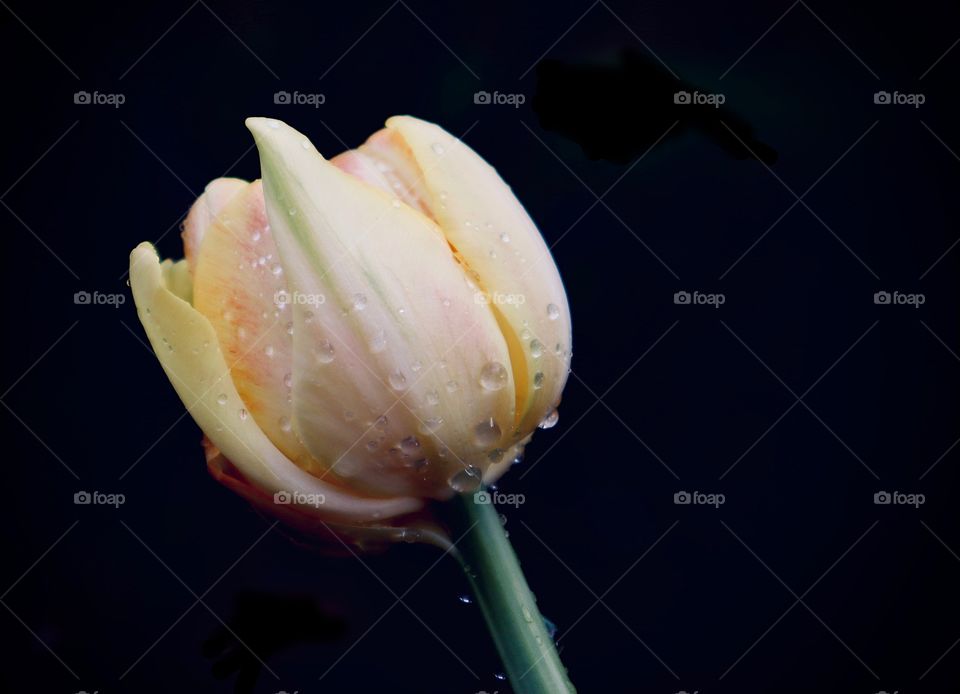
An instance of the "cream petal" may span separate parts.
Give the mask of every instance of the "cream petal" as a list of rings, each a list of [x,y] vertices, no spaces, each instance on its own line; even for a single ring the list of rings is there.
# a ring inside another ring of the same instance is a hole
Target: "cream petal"
[[[518,200],[493,168],[465,144],[436,125],[412,117],[402,116],[387,120],[387,129],[394,137],[378,133],[359,149],[373,157],[394,162],[407,160],[406,168],[396,163],[392,169],[401,173],[427,206],[451,245],[455,247],[466,265],[474,271],[490,302],[510,347],[511,363],[517,386],[516,428],[527,434],[555,408],[568,375],[571,350],[570,314],[560,275],[540,233]]]
[[[336,522],[368,522],[417,510],[423,504],[419,499],[400,497],[377,499],[358,497],[304,472],[279,451],[245,411],[245,405],[233,384],[224,355],[219,347],[214,329],[203,315],[168,289],[158,257],[152,245],[144,242],[131,253],[131,286],[141,322],[161,364],[191,415],[217,448],[233,463],[248,482],[265,492],[292,491],[323,496],[324,502],[319,508],[310,507],[316,514]]]
[[[302,134],[277,121],[255,118],[247,121],[260,150],[267,211],[292,296],[302,298],[294,301],[294,393],[295,425],[304,443],[315,457],[333,462],[336,473],[376,493],[410,493],[441,498],[450,495],[449,478],[468,464],[486,469],[491,451],[512,444],[515,396],[508,349],[490,307],[477,299],[476,289],[438,227],[423,214],[324,160]],[[481,384],[486,365],[503,364],[489,389]],[[498,427],[483,429],[492,416]],[[415,464],[421,457],[430,461],[424,468]]]
[[[246,187],[247,182],[237,178],[220,178],[212,181],[207,185],[204,192],[192,205],[183,224],[183,229],[181,235],[184,248],[184,254],[191,272],[194,268],[197,255],[207,229],[219,213],[233,197]]]

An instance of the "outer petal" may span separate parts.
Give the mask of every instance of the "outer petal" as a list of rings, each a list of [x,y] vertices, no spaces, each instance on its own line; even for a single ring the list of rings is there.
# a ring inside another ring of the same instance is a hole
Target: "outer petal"
[[[287,490],[323,496],[324,503],[311,511],[337,522],[365,522],[411,512],[421,507],[420,500],[411,498],[371,499],[354,496],[331,484],[317,479],[302,470],[285,457],[270,441],[246,412],[244,404],[232,382],[214,330],[205,317],[167,288],[156,252],[150,244],[144,242],[131,253],[131,286],[141,321],[160,362],[188,410],[216,447],[235,464],[245,480],[268,493]]]
[[[442,498],[452,493],[448,482],[468,464],[484,468],[512,443],[515,396],[508,349],[490,307],[476,301],[475,290],[445,238],[432,221],[408,205],[326,162],[302,134],[277,121],[255,118],[247,121],[260,150],[267,210],[293,300],[295,426],[308,449],[354,483],[380,493],[408,493]],[[344,417],[348,407],[355,418]]]
[[[247,182],[237,178],[220,178],[212,181],[207,185],[204,192],[194,203],[188,213],[183,225],[182,237],[184,248],[184,253],[191,272],[193,272],[198,252],[207,229],[213,222],[222,209],[227,205],[234,196],[246,187]]]
[[[517,429],[529,433],[557,404],[568,374],[571,351],[571,329],[569,309],[560,276],[546,244],[527,213],[497,172],[469,147],[434,124],[404,115],[387,120],[387,130],[374,135],[360,150],[379,160],[388,161],[426,203],[447,239],[475,274],[492,306],[509,345],[513,371],[517,387]]]
[[[207,228],[195,262],[193,304],[210,322],[217,334],[218,343],[228,362],[232,379],[247,409],[267,436],[286,456],[311,473],[323,472],[292,430],[293,411],[291,393],[293,364],[292,313],[287,300],[286,282],[266,215],[261,182],[249,183],[225,205]]]

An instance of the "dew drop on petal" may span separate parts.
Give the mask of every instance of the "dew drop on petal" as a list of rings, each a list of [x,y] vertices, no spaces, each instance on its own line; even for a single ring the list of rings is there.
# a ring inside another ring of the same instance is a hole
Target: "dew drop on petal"
[[[450,393],[456,392],[458,390],[459,386],[457,382],[453,380],[451,380],[446,383],[446,390]]]
[[[445,153],[445,149],[443,145],[439,143],[434,143],[430,146],[433,152],[438,155],[442,155]]]
[[[555,409],[539,424],[539,428],[544,429],[549,429],[553,427],[557,424],[559,417],[559,411]]]
[[[481,370],[479,381],[482,387],[487,390],[494,391],[502,389],[507,384],[508,378],[508,374],[506,368],[498,362],[488,362]]]
[[[502,433],[500,428],[492,417],[482,421],[474,427],[474,442],[479,446],[485,448],[499,441],[501,437]]]
[[[241,421],[245,421],[248,417],[248,413],[246,409],[242,408],[238,410],[238,416]]]
[[[533,387],[536,389],[541,389],[543,386],[544,378],[544,374],[541,372],[535,372],[533,380]]]
[[[504,232],[502,232],[499,237],[501,242],[505,243],[509,243],[510,241],[510,237],[508,233]]]
[[[324,364],[332,362],[335,356],[335,351],[333,346],[329,340],[324,339],[319,342],[314,351],[317,361]]]
[[[219,394],[216,400],[219,405],[223,405],[226,404],[227,400],[228,399],[226,394],[224,393],[220,393],[222,394]]]
[[[439,404],[440,400],[439,393],[435,390],[428,390],[425,395],[425,399],[428,405],[435,406]]]
[[[543,354],[545,349],[543,344],[537,339],[533,339],[529,344],[531,352],[532,358],[540,358]]]
[[[279,424],[280,428],[283,432],[288,433],[292,430],[292,424],[290,418],[285,416],[279,417]]]
[[[399,447],[402,453],[408,456],[418,454],[421,447],[419,440],[414,436],[408,436],[400,441]]]
[[[283,383],[286,388],[292,388],[292,373],[286,373],[283,377]]]
[[[560,315],[560,311],[559,307],[552,303],[547,305],[547,315],[550,320],[557,320]]]
[[[480,469],[472,465],[455,473],[450,479],[449,483],[451,488],[460,493],[471,493],[477,491],[481,485],[482,475]]]
[[[434,432],[441,427],[444,421],[442,417],[430,417],[423,421],[421,429],[424,433]]]
[[[366,296],[362,293],[358,293],[353,295],[352,302],[352,306],[355,311],[361,311],[365,309],[367,305],[368,301]]]
[[[370,353],[378,353],[383,351],[386,347],[387,341],[384,329],[380,329],[371,337],[368,345]]]
[[[404,390],[406,387],[407,380],[402,371],[396,370],[389,375],[388,380],[392,389],[399,391]]]

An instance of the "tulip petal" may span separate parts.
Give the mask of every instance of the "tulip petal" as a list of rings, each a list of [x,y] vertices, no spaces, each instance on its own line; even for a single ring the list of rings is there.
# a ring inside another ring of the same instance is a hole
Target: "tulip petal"
[[[394,162],[393,167],[424,202],[451,245],[455,247],[466,265],[476,273],[510,346],[511,363],[517,387],[516,425],[519,431],[529,432],[556,407],[568,374],[571,351],[571,322],[566,296],[558,270],[543,239],[530,217],[497,172],[468,146],[434,124],[404,115],[387,120],[387,129],[374,135],[359,149],[377,160]]]
[[[248,411],[267,436],[285,455],[307,471],[316,474],[323,471],[292,430],[293,411],[291,393],[293,363],[292,316],[287,300],[286,283],[264,207],[261,182],[249,183],[218,211],[217,217],[208,225],[195,262],[193,295],[195,308],[209,320],[217,334],[218,343],[230,365],[231,377]]]
[[[212,181],[207,185],[204,192],[192,205],[183,224],[182,237],[185,257],[192,274],[195,265],[198,252],[207,229],[221,211],[233,197],[246,187],[247,182],[237,178],[220,178]]]
[[[267,211],[294,303],[294,405],[296,430],[309,450],[355,484],[377,493],[414,493],[443,499],[452,493],[449,482],[466,464],[486,469],[492,456],[512,443],[515,395],[508,348],[489,306],[476,300],[476,289],[438,227],[430,219],[397,197],[344,172],[323,158],[303,135],[278,121],[252,117],[247,122],[260,151]]]
[[[225,358],[217,343],[217,336],[209,321],[189,304],[171,292],[164,282],[164,274],[155,250],[149,243],[143,243],[131,253],[131,286],[141,322],[161,364],[191,415],[217,448],[233,463],[246,480],[269,493],[293,489],[308,494],[323,495],[324,503],[314,512],[333,521],[368,522],[417,510],[423,502],[413,498],[372,499],[352,495],[301,470],[275,447],[245,410],[245,404],[233,384]]]

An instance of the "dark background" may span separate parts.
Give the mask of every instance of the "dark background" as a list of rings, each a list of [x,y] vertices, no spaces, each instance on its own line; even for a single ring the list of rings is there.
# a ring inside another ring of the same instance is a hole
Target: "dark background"
[[[435,120],[485,156],[514,188],[552,246],[574,313],[575,357],[557,428],[537,434],[524,463],[503,478],[501,490],[526,494],[526,505],[506,512],[508,529],[543,612],[557,624],[563,660],[581,692],[956,692],[960,675],[960,525],[956,521],[960,429],[958,305],[960,142],[956,103],[960,9],[954,4],[569,2],[544,4],[199,2],[60,6],[5,0],[0,11],[6,122],[2,137],[4,349],[2,363],[4,470],[0,690],[20,692],[218,692],[243,691],[258,663],[243,646],[216,637],[224,622],[267,663],[253,692],[509,692],[477,607],[459,602],[467,584],[455,564],[432,549],[401,545],[380,556],[334,560],[301,548],[206,474],[197,430],[147,348],[124,280],[128,253],[140,240],[156,241],[162,258],[182,255],[176,225],[207,181],[225,173],[255,179],[259,163],[243,118],[271,114],[306,132],[325,155],[356,145],[396,112]],[[724,110],[673,107],[673,75],[705,92],[725,94]],[[606,65],[591,77],[546,86],[541,60]],[[723,140],[723,122],[776,152],[771,168]],[[73,505],[75,491],[125,493],[120,509]],[[725,494],[721,508],[674,505],[679,490]],[[73,304],[77,291],[127,294],[121,308]],[[321,108],[273,104],[279,90],[325,94]],[[925,494],[921,508],[873,504],[879,490]],[[680,290],[724,294],[722,308],[674,304]],[[925,94],[922,107],[874,104],[877,90]],[[478,90],[526,95],[521,108],[473,103]],[[73,103],[79,90],[124,94],[122,107]],[[923,294],[922,307],[874,304],[877,291]]]

